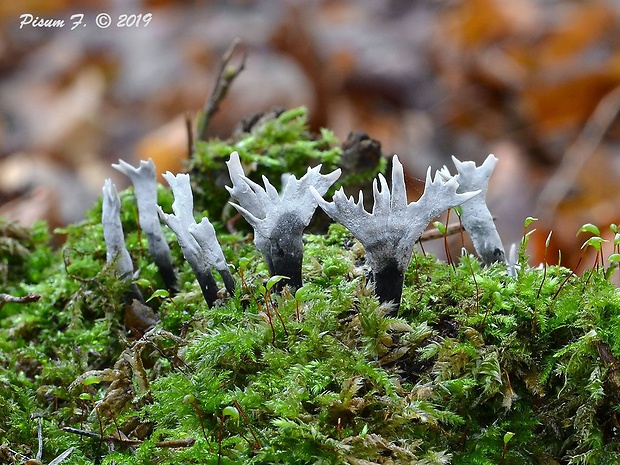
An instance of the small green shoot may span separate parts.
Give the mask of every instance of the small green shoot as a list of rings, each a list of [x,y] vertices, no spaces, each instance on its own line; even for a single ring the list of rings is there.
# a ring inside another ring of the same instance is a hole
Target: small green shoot
[[[552,234],[553,231],[550,231],[546,239],[545,243],[545,247],[543,255],[543,276],[541,280],[541,283],[538,290],[537,297],[539,299],[540,295],[547,273],[547,265],[548,267],[547,258],[547,254]]]
[[[240,414],[237,408],[233,406],[228,406],[223,409],[222,416],[224,418],[229,417],[233,419],[237,424],[239,423],[240,415]]]
[[[600,267],[604,267],[602,251],[602,243],[610,242],[598,236],[594,236],[586,240],[580,248],[585,251],[586,247],[593,247],[596,251],[594,262],[592,269],[593,270],[595,269],[598,270],[600,265]]]
[[[296,290],[295,294],[296,306],[296,319],[299,324],[301,321],[300,307],[300,303],[304,302],[308,299],[310,295],[307,287],[302,286]]]
[[[269,278],[265,286],[267,291],[271,291],[272,288],[278,283],[284,279],[288,279],[288,277],[280,275],[274,275]]]
[[[582,225],[578,231],[577,234],[578,235],[585,232],[588,232],[595,236],[600,236],[600,230],[596,225],[589,223],[585,223],[587,224]]]
[[[508,449],[508,445],[511,440],[515,435],[515,433],[511,432],[507,432],[504,434],[503,441],[503,449],[501,463],[504,463]]]
[[[147,302],[148,302],[154,299],[159,299],[159,300],[168,298],[170,295],[169,291],[165,289],[156,289],[152,294],[146,301]]]
[[[527,252],[526,252],[530,237],[537,229],[533,229],[529,231],[527,230],[532,223],[539,220],[537,218],[528,216],[524,221],[523,235],[522,236],[521,243],[519,251],[519,256],[518,260],[523,266],[527,260]]]
[[[203,436],[207,442],[209,442],[208,437],[206,433],[202,410],[198,404],[196,397],[192,394],[188,394],[184,396],[182,403],[191,405],[197,414],[202,431]]]
[[[443,237],[445,254],[446,254],[446,258],[449,264],[451,264],[454,268],[454,264],[451,255],[447,239],[447,226],[449,219],[449,210],[448,212],[448,216],[446,220],[446,224],[439,221],[433,222],[433,225],[439,232]]]

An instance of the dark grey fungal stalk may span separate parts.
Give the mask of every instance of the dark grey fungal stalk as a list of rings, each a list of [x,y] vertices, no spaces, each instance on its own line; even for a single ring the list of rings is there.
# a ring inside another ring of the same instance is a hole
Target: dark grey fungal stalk
[[[237,203],[230,202],[254,229],[254,241],[257,248],[264,254],[271,275],[285,275],[288,279],[280,282],[276,287],[286,284],[294,288],[302,287],[302,275],[303,247],[302,238],[303,232],[310,222],[318,204],[310,190],[314,189],[319,195],[324,195],[330,187],[340,176],[340,168],[326,175],[320,174],[321,165],[308,169],[305,175],[298,180],[292,174],[283,179],[282,190],[280,194],[265,176],[263,178],[264,188],[246,177],[237,152],[233,152],[227,164],[233,187],[226,187]]]
[[[505,251],[491,214],[486,203],[486,197],[489,181],[498,160],[494,155],[490,154],[481,166],[477,167],[474,161],[461,162],[454,155],[452,158],[458,174],[451,176],[446,166],[439,171],[444,179],[454,179],[459,183],[458,193],[479,189],[481,193],[461,205],[461,220],[465,229],[471,237],[475,250],[483,263],[488,264],[499,262],[505,262]]]
[[[164,177],[172,189],[175,199],[172,206],[173,214],[166,214],[158,205],[158,211],[161,218],[175,233],[183,253],[195,274],[201,288],[205,300],[209,306],[213,306],[217,298],[218,291],[217,284],[211,272],[211,268],[215,268],[220,274],[229,293],[234,295],[235,283],[227,264],[223,253],[215,234],[215,229],[206,217],[202,219],[200,223],[196,224],[193,213],[193,197],[190,184],[190,178],[188,174],[179,174],[175,176],[168,171]]]
[[[113,164],[112,167],[128,176],[132,182],[138,206],[140,227],[147,237],[149,251],[158,268],[167,289],[173,292],[177,292],[177,277],[173,265],[169,246],[163,234],[157,208],[157,176],[154,162],[150,157],[148,161],[140,160],[140,166],[136,168],[121,159],[118,164]]]
[[[371,277],[375,285],[375,293],[381,302],[393,302],[398,308],[401,297],[405,271],[411,259],[415,243],[420,237],[431,220],[446,210],[460,204],[477,195],[480,191],[457,193],[458,183],[452,179],[444,181],[437,175],[431,180],[430,167],[427,173],[424,193],[417,202],[407,203],[407,195],[402,164],[396,155],[393,159],[392,180],[392,192],[390,192],[386,179],[381,173],[373,184],[374,207],[371,214],[363,208],[364,199],[361,191],[357,204],[352,197],[347,198],[342,188],[335,193],[332,203],[325,201],[319,192],[313,191],[315,198],[323,210],[334,220],[344,225],[363,244],[366,254],[366,260],[371,270]]]
[[[106,246],[106,260],[108,264],[114,264],[121,279],[126,280],[131,280],[133,276],[133,264],[125,243],[124,233],[122,227],[120,212],[121,202],[116,187],[110,179],[106,179],[103,188],[102,219],[104,239]],[[132,284],[126,299],[130,303],[134,298],[143,302],[143,297],[135,284]]]

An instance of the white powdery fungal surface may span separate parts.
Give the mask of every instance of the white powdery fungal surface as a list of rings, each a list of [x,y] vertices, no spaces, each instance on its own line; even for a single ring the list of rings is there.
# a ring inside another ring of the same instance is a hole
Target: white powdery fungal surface
[[[151,158],[147,161],[142,160],[137,168],[122,160],[117,164],[112,164],[112,167],[123,173],[131,179],[134,189],[138,207],[140,226],[147,238],[150,253],[161,272],[167,286],[174,288],[176,284],[176,278],[173,268],[170,249],[163,234],[158,213],[157,196],[157,181],[156,166]]]
[[[310,222],[318,203],[311,191],[312,188],[320,196],[324,195],[332,184],[339,178],[341,171],[338,169],[326,175],[320,173],[321,165],[309,169],[299,180],[291,174],[285,178],[281,193],[263,176],[264,188],[246,177],[237,152],[232,152],[227,164],[232,185],[228,190],[237,203],[230,202],[254,229],[256,246],[265,256],[271,273],[290,277],[292,286],[301,286],[302,234]]]
[[[494,155],[490,154],[481,166],[477,167],[474,161],[462,162],[453,156],[452,158],[458,174],[452,176],[447,167],[443,167],[439,172],[444,179],[455,179],[459,185],[457,192],[465,192],[477,189],[481,191],[479,195],[465,202],[461,206],[462,213],[461,220],[465,229],[471,237],[476,251],[482,261],[486,264],[505,261],[505,251],[491,214],[486,203],[486,197],[489,181],[498,160]]]
[[[417,202],[407,203],[407,195],[402,164],[396,155],[393,159],[392,180],[392,192],[388,187],[385,177],[381,174],[374,180],[373,187],[374,206],[371,214],[363,208],[363,195],[361,191],[357,202],[351,197],[347,198],[342,188],[335,193],[332,202],[326,202],[318,192],[313,191],[315,198],[321,207],[331,218],[345,226],[362,244],[366,252],[366,260],[372,270],[376,286],[376,291],[382,301],[396,300],[397,306],[402,290],[402,280],[404,272],[410,261],[415,243],[420,237],[430,221],[446,210],[461,204],[477,195],[480,191],[457,193],[458,183],[454,179],[443,180],[438,174],[432,180],[429,167],[427,173],[424,193]],[[390,289],[391,286],[397,287],[400,280],[400,289]]]
[[[147,161],[141,160],[138,169],[123,160],[119,160],[119,164],[112,164],[112,167],[126,175],[131,179],[134,189],[138,206],[140,226],[145,233],[150,234],[162,234],[157,209],[157,178],[155,164],[151,158]]]
[[[228,278],[230,274],[223,252],[215,234],[215,230],[207,218],[203,218],[197,225],[193,213],[193,195],[191,189],[189,174],[182,174],[174,175],[168,171],[163,176],[171,187],[175,199],[172,205],[173,214],[166,214],[158,205],[158,211],[161,218],[173,231],[176,235],[180,246],[185,257],[200,280],[202,276],[209,274],[212,267],[216,269],[222,274],[229,290],[234,281]]]
[[[102,220],[104,239],[106,246],[106,261],[110,264],[114,263],[121,278],[126,279],[131,277],[133,273],[133,266],[131,258],[126,248],[120,215],[121,202],[117,192],[116,186],[112,183],[111,179],[106,179],[103,188]]]

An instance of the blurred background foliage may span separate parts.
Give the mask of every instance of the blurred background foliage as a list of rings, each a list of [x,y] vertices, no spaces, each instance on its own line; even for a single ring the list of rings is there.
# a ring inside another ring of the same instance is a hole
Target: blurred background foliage
[[[620,105],[620,6],[613,0],[464,0],[420,1],[414,0],[200,1],[26,0],[0,3],[0,214],[29,225],[41,217],[57,227],[80,219],[99,194],[105,176],[123,186],[128,182],[109,167],[116,159],[136,160],[152,157],[161,172],[184,170],[188,150],[185,114],[195,117],[213,88],[221,56],[236,36],[242,40],[236,61],[245,50],[248,61],[210,125],[208,136],[229,139],[236,124],[248,115],[278,107],[307,106],[311,131],[328,128],[343,142],[350,131],[363,131],[381,142],[384,155],[398,153],[407,170],[411,199],[421,195],[421,181],[428,166],[439,168],[452,156],[480,161],[493,152],[500,160],[489,192],[489,203],[505,243],[519,240],[525,216],[541,218],[530,243],[533,262],[541,262],[548,231],[554,230],[546,260],[554,262],[560,249],[563,264],[575,266],[582,240],[574,235],[583,223],[605,224],[620,222],[620,126],[616,118]],[[97,29],[93,20],[100,11],[112,15],[152,12],[153,20],[145,27]],[[66,19],[77,12],[85,14],[86,28],[19,28],[20,14]]]

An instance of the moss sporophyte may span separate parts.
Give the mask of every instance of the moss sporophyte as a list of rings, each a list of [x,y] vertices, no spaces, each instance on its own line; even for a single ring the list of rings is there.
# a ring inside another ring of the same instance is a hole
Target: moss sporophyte
[[[467,226],[467,202],[481,202],[494,158],[478,167],[469,162],[456,163],[458,175],[427,176],[424,194],[417,202],[407,202],[402,166],[395,156],[390,183],[381,175],[374,180],[372,212],[337,189],[338,151],[328,134],[310,137],[300,109],[279,115],[237,140],[197,143],[192,175],[166,173],[167,186],[154,185],[150,162],[120,166],[133,180],[133,187],[120,192],[107,180],[102,198],[79,224],[66,226],[63,250],[51,248],[46,224],[27,229],[0,222],[0,462],[12,465],[60,460],[76,465],[203,464],[506,464],[579,464],[620,463],[620,374],[620,294],[616,285],[620,239],[614,238],[609,259],[601,253],[583,278],[561,266],[530,267],[525,252],[530,228],[508,265],[463,253],[453,265],[414,250],[414,242],[434,214],[459,203],[464,226],[473,236],[475,228]],[[290,236],[282,243],[281,211],[295,215],[295,266],[275,268],[273,246],[289,252]],[[171,266],[177,277],[177,293],[170,292],[148,237],[158,229],[168,246]],[[305,222],[319,204],[336,220],[322,233],[310,233]],[[601,246],[606,232],[584,224],[588,248]],[[235,232],[227,227],[236,214],[225,186],[252,224],[235,223]],[[465,186],[466,173],[485,167],[483,179]],[[130,300],[133,287],[150,298]],[[151,190],[145,207],[140,184]],[[306,167],[322,163],[326,174]],[[127,313],[132,311],[140,323],[128,322]],[[296,207],[281,205],[290,195]],[[358,177],[354,191],[367,187]],[[304,193],[316,186],[308,203]]]

